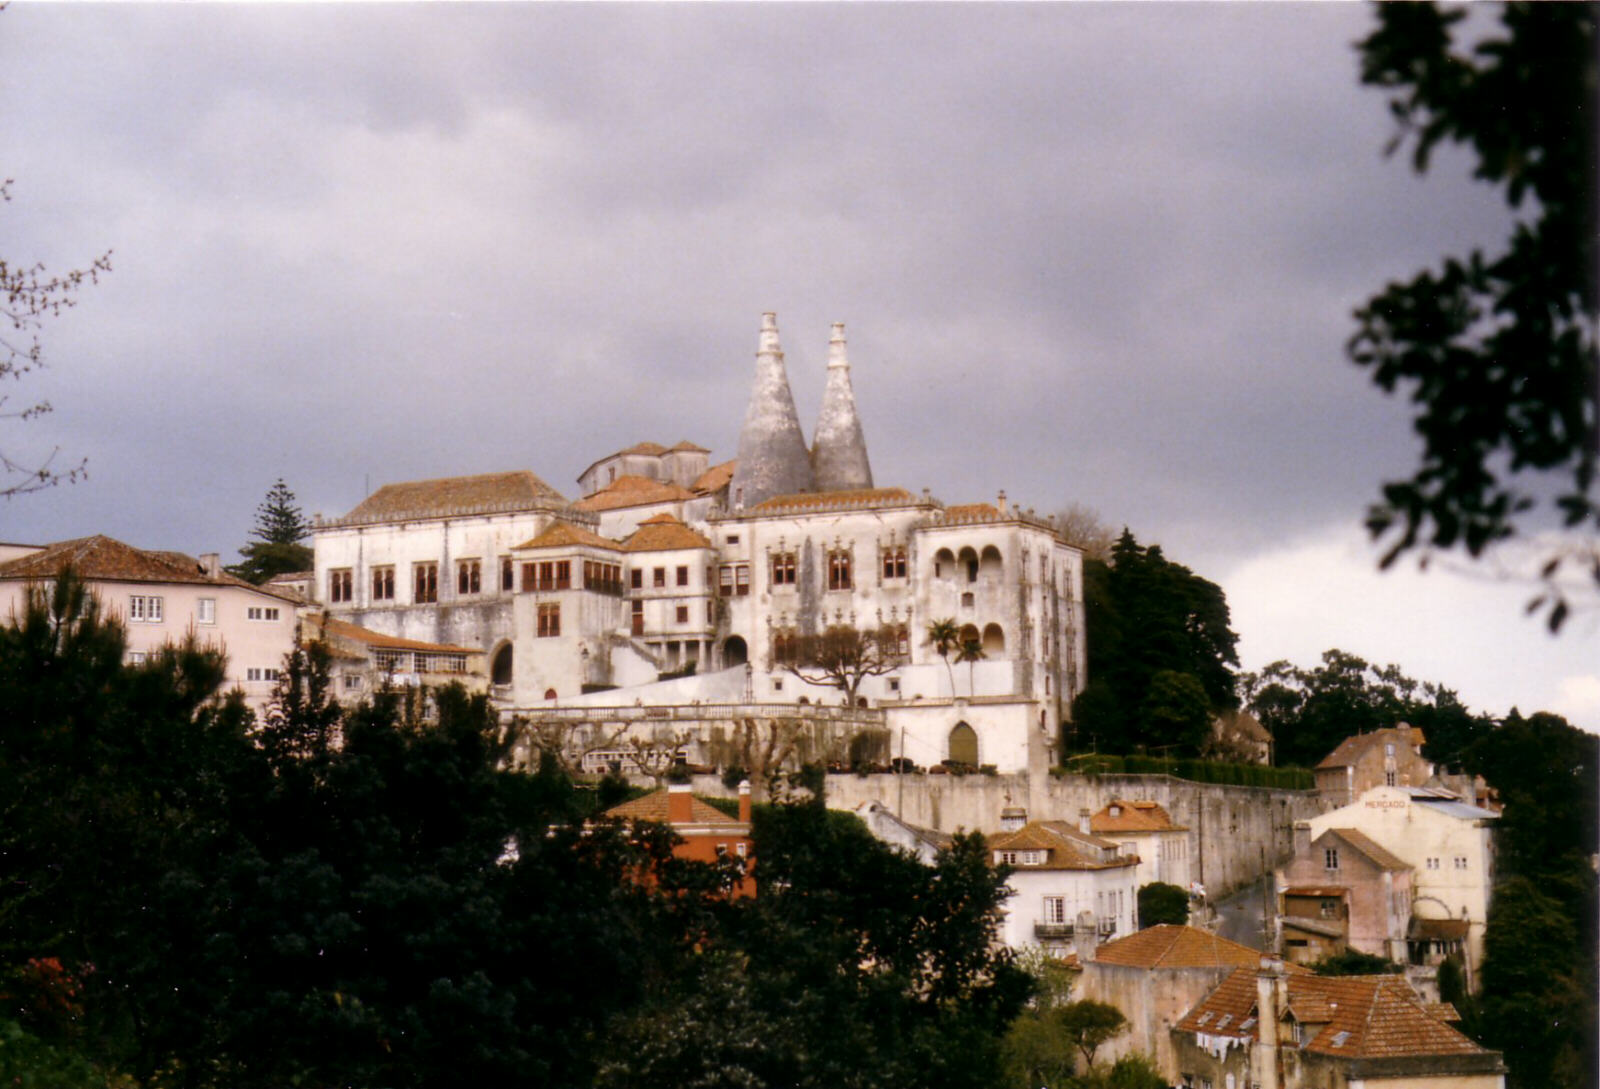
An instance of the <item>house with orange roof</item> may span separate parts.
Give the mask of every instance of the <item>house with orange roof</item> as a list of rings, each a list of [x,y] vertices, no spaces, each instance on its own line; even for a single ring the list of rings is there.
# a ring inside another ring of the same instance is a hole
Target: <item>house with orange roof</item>
[[[1434,775],[1434,766],[1421,753],[1426,739],[1421,731],[1402,721],[1397,726],[1348,737],[1315,767],[1314,772],[1317,791],[1335,806],[1346,805],[1374,786],[1423,786]]]
[[[1117,1007],[1129,1021],[1129,1031],[1103,1045],[1100,1055],[1108,1063],[1134,1051],[1148,1053],[1171,1083],[1177,1083],[1178,1071],[1171,1030],[1197,1004],[1233,972],[1241,968],[1253,969],[1260,963],[1260,952],[1199,928],[1167,924],[1158,924],[1109,941],[1082,960],[1083,972],[1073,996],[1104,1002]]]
[[[1137,858],[1122,854],[1117,843],[1090,833],[1088,810],[1082,811],[1078,825],[1063,821],[1035,821],[987,837],[992,864],[1008,868],[1007,886],[1010,891],[1000,931],[1001,940],[1016,950],[1038,945],[1051,952],[1063,952],[1075,946],[1081,961],[1093,946],[1116,935],[1131,933],[1137,926]]]
[[[176,552],[143,550],[106,536],[90,536],[32,549],[0,564],[0,620],[8,620],[23,610],[30,588],[48,586],[68,566],[84,579],[106,614],[124,623],[130,662],[140,662],[165,645],[179,643],[189,636],[226,653],[226,685],[238,688],[255,711],[262,712],[274,694],[284,659],[294,645],[297,617],[295,598],[268,587],[256,587],[221,570],[218,553],[207,553],[197,558]]]
[[[488,688],[483,653],[478,648],[421,642],[376,632],[321,613],[309,613],[302,621],[302,640],[321,643],[330,653],[330,680],[336,700],[347,705],[358,703],[386,687],[432,688],[454,683],[481,694]]]
[[[739,788],[739,812],[736,818],[693,796],[689,783],[669,783],[666,787],[605,811],[603,817],[630,822],[648,821],[667,825],[675,835],[674,856],[692,861],[711,862],[732,859],[742,864],[744,875],[731,894],[736,897],[752,897],[756,894],[755,861],[751,836],[752,802],[750,784],[744,781]]]
[[[1090,828],[1095,834],[1118,842],[1125,853],[1138,856],[1137,881],[1142,886],[1156,881],[1187,889],[1190,883],[1190,830],[1174,822],[1165,808],[1155,801],[1114,799],[1090,817]]]
[[[1281,961],[1267,957],[1256,968],[1238,967],[1171,1029],[1176,1066],[1176,1084],[1190,1087],[1284,1089],[1319,1089],[1348,1086],[1375,1089],[1504,1089],[1505,1068],[1501,1054],[1478,1046],[1450,1025],[1451,1011],[1421,1002],[1404,978],[1392,975],[1327,977],[1287,970]]]

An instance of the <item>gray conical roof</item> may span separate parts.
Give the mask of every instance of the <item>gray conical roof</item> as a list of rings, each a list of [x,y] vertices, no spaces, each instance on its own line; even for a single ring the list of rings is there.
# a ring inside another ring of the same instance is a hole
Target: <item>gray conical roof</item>
[[[737,466],[730,485],[729,502],[732,507],[751,506],[773,496],[814,490],[809,457],[788,381],[774,313],[763,313],[754,383],[739,441]]]
[[[810,460],[818,492],[866,489],[874,487],[862,428],[856,408],[846,352],[843,323],[833,323],[830,341],[827,380]]]

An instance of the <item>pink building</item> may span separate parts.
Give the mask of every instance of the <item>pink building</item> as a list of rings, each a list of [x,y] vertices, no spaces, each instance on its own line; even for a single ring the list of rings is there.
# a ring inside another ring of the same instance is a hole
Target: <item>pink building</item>
[[[23,611],[29,586],[50,584],[69,565],[89,586],[105,614],[122,622],[126,629],[129,662],[138,662],[168,644],[176,644],[192,633],[200,643],[222,650],[227,657],[225,686],[239,688],[258,714],[272,697],[283,662],[294,643],[297,619],[294,600],[284,594],[252,585],[221,571],[216,553],[196,558],[175,552],[141,550],[111,538],[99,535],[55,543],[0,563],[0,622],[9,622]]]

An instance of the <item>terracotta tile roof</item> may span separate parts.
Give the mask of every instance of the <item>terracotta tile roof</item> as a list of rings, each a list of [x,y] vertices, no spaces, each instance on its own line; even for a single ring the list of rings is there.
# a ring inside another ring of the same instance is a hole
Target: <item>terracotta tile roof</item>
[[[531,471],[515,471],[388,484],[381,487],[346,515],[323,524],[347,525],[472,514],[548,509],[565,506],[567,500]]]
[[[584,511],[597,512],[643,505],[694,499],[694,493],[675,484],[657,481],[641,476],[629,474],[621,476],[601,490],[574,503],[572,508]]]
[[[1094,962],[1154,969],[1236,967],[1257,968],[1262,953],[1220,936],[1192,927],[1160,923],[1099,946],[1094,953]]]
[[[911,493],[902,488],[874,488],[841,491],[794,493],[774,496],[749,508],[752,513],[769,513],[779,511],[821,510],[836,507],[848,508],[901,505],[914,500]]]
[[[944,513],[949,517],[955,519],[996,519],[1002,516],[998,508],[991,504],[985,503],[961,504],[947,506]]]
[[[623,547],[621,543],[602,536],[584,527],[557,520],[535,537],[515,547],[514,551],[581,546],[621,551]]]
[[[397,649],[427,652],[478,654],[483,652],[477,648],[431,643],[383,634],[324,614],[318,617],[309,617],[306,621],[308,638],[341,638],[375,648]]]
[[[661,513],[644,520],[636,530],[623,543],[622,548],[628,552],[666,551],[685,549],[711,549],[711,543],[670,514]]]
[[[692,488],[696,493],[709,494],[722,490],[728,486],[737,467],[737,460],[733,459],[711,467],[693,482]]]
[[[633,455],[641,455],[658,456],[668,452],[668,448],[660,444],[649,441],[643,441],[623,450],[612,456]]]
[[[1464,919],[1450,919],[1438,920],[1421,918],[1413,915],[1410,920],[1408,930],[1408,938],[1450,941],[1465,941],[1469,932],[1469,921]]]
[[[253,591],[278,600],[293,602],[298,599],[290,593],[266,586],[256,586],[225,572],[210,576],[195,557],[172,551],[142,550],[101,534],[52,544],[39,551],[0,564],[0,580],[22,579],[33,580],[52,579],[69,565],[85,580],[228,586]]]
[[[672,446],[668,452],[686,452],[707,453],[711,452],[707,448],[701,447],[684,439]]]
[[[1092,835],[1086,835],[1067,822],[1044,821],[1029,823],[1016,831],[991,835],[986,839],[990,852],[1014,850],[1044,850],[1048,859],[1042,864],[1017,865],[1019,871],[1048,870],[1080,870],[1103,869],[1137,865],[1137,859],[1130,856],[1106,857],[1119,848],[1115,842]]]
[[[1387,1059],[1429,1056],[1491,1056],[1424,1006],[1401,976],[1364,976],[1324,977],[1309,973],[1290,973],[1286,980],[1288,1013],[1309,1028],[1321,1027],[1302,1049],[1324,1055],[1354,1059]],[[1256,1040],[1256,970],[1241,967],[1176,1024],[1176,1030]]]
[[[1156,802],[1144,800],[1130,801],[1114,800],[1091,817],[1091,830],[1097,834],[1106,834],[1122,832],[1170,831],[1180,831],[1184,828],[1174,824],[1168,812]],[[1119,810],[1114,815],[1113,809]]]
[[[654,792],[611,808],[602,815],[607,817],[626,820],[642,820],[668,823],[668,788],[662,788]],[[741,824],[736,819],[697,798],[691,797],[691,822],[697,824]]]
[[[1415,746],[1423,746],[1425,738],[1421,729],[1413,727],[1405,733],[1397,728],[1387,728],[1348,737],[1315,767],[1319,770],[1350,766],[1375,745],[1386,743],[1397,744],[1397,753],[1400,745],[1409,744]]]
[[[1411,870],[1412,866],[1400,859],[1359,830],[1347,828],[1331,828],[1316,840],[1318,844],[1329,835],[1336,836],[1382,869],[1390,871]]]
[[[1246,710],[1225,710],[1218,714],[1216,720],[1218,731],[1222,736],[1233,737],[1256,742],[1273,742],[1273,736],[1252,713]]]

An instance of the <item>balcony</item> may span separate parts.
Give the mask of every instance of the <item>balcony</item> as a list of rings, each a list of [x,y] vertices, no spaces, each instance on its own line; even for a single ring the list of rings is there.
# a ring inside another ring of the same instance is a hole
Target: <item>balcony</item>
[[[1056,923],[1036,922],[1033,928],[1036,939],[1043,940],[1070,940],[1074,935],[1074,923]]]

